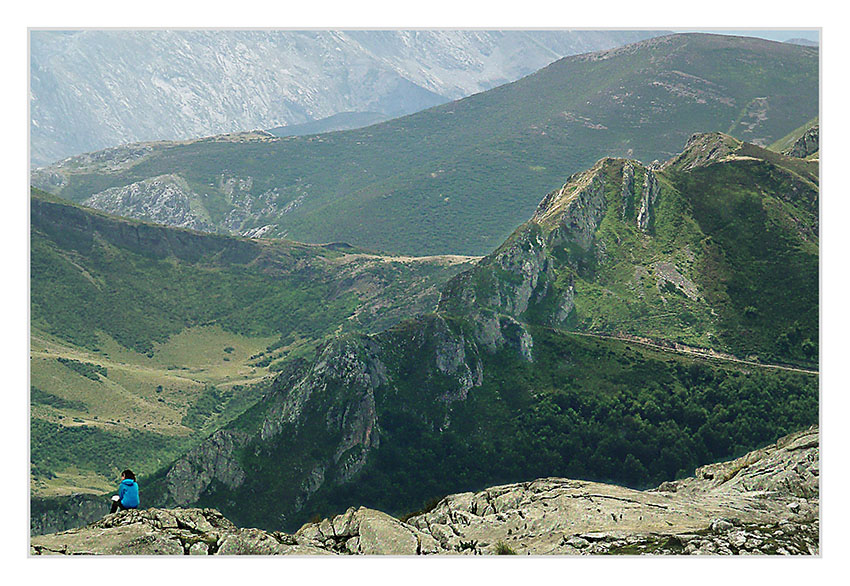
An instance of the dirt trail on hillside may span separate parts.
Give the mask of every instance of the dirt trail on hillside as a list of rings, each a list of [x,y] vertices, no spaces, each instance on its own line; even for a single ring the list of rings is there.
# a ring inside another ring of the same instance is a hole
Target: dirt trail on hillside
[[[629,335],[613,335],[572,331],[568,333],[589,337],[618,340],[641,345],[664,351],[691,355],[709,359],[740,363],[765,368],[769,368],[815,375],[819,375],[819,371],[784,365],[765,363],[743,359],[730,354],[724,353],[711,349],[693,347],[673,342],[665,342]]]

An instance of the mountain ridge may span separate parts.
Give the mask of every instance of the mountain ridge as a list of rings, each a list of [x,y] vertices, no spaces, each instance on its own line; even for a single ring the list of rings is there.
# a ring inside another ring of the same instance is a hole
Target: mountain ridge
[[[378,111],[389,117],[407,114],[515,79],[564,55],[608,47],[658,34],[646,31],[425,31],[395,30],[279,31],[259,30],[224,31],[184,30],[133,31],[84,30],[68,31],[35,30],[30,34],[32,93],[32,159],[39,166],[74,154],[141,140],[176,139],[302,123],[347,111]]]
[[[80,158],[32,173],[34,185],[76,201],[97,201],[97,194],[109,189],[130,190],[134,184],[159,176],[178,175],[191,187],[189,208],[209,217],[216,229],[238,233],[267,226],[266,235],[313,241],[347,240],[359,246],[398,253],[488,253],[533,212],[539,194],[563,184],[563,176],[585,169],[604,155],[662,161],[677,153],[691,133],[723,129],[741,139],[770,143],[817,114],[817,49],[741,37],[683,34],[656,38],[611,51],[564,58],[516,82],[418,113],[361,129],[321,135],[275,139],[265,135],[246,141],[203,141],[113,152],[116,163]]]
[[[754,221],[788,230],[793,239],[782,254],[794,259],[802,251],[800,268],[816,274],[817,219],[818,207],[817,164],[781,155],[718,133],[692,135],[682,153],[662,164],[645,166],[638,161],[604,158],[588,170],[571,176],[563,187],[544,196],[532,218],[475,267],[453,278],[441,294],[439,310],[464,313],[490,307],[525,322],[589,332],[640,335],[736,353],[759,353],[755,343],[722,339],[732,333],[718,328],[717,315],[737,320],[746,312],[769,311],[766,299],[775,295],[763,290],[758,302],[747,293],[747,305],[728,297],[728,290],[711,293],[719,266],[711,249],[718,244],[726,249],[719,263],[730,265],[732,239],[726,233],[727,217],[717,219],[705,207],[711,200],[701,188],[690,193],[695,175],[716,188],[729,175],[735,176],[735,187],[724,187],[727,197],[741,198],[742,194],[761,210],[752,212]],[[780,269],[776,259],[760,253],[754,244],[754,262],[776,265],[771,274]],[[817,301],[810,297],[787,315],[799,317]],[[634,318],[649,315],[655,320],[651,329]],[[764,346],[782,333],[765,334]],[[774,206],[789,216],[771,217]],[[764,193],[775,193],[782,201],[762,198]],[[657,287],[641,290],[647,281]],[[724,235],[724,240],[711,240],[712,235]],[[745,330],[756,325],[749,317]],[[730,315],[734,303],[739,317]],[[760,278],[769,278],[767,268]]]

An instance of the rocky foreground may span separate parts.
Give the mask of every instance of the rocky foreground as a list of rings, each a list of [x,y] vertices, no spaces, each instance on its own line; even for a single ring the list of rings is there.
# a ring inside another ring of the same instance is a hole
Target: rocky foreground
[[[237,527],[213,509],[152,509],[118,512],[80,529],[36,537],[31,539],[31,554],[182,555],[498,554],[750,554],[814,555],[819,554],[819,431],[817,427],[781,438],[776,444],[736,459],[699,468],[693,477],[665,483],[653,490],[639,491],[600,483],[552,478],[495,487],[479,492],[448,495],[433,508],[403,522],[384,513],[362,507],[323,521],[304,525],[294,535]]]

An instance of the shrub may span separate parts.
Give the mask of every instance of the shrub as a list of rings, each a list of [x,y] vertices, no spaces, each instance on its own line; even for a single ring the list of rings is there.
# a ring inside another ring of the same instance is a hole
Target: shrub
[[[517,552],[508,545],[503,541],[500,541],[496,543],[495,550],[496,555],[517,555]]]

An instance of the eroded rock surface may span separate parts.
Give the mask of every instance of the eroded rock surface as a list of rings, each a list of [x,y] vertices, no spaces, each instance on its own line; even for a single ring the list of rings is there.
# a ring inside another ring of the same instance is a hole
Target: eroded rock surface
[[[694,476],[644,491],[579,480],[548,478],[494,487],[475,493],[448,495],[431,510],[403,522],[384,513],[361,507],[316,523],[307,523],[293,535],[256,529],[239,529],[214,509],[151,509],[113,513],[84,528],[31,538],[31,554],[180,555],[270,555],[353,554],[376,555],[471,554],[573,554],[816,555],[819,551],[819,435],[816,427],[782,438],[775,444],[733,460],[698,468]]]
[[[493,553],[500,542],[520,554],[629,553],[781,553],[816,553],[818,549],[818,430],[814,428],[785,437],[773,445],[750,453],[739,459],[698,468],[694,477],[666,483],[651,491],[639,491],[600,483],[554,478],[494,487],[478,493],[461,493],[444,498],[432,511],[408,520],[412,525],[437,538],[443,550],[465,553]]]

